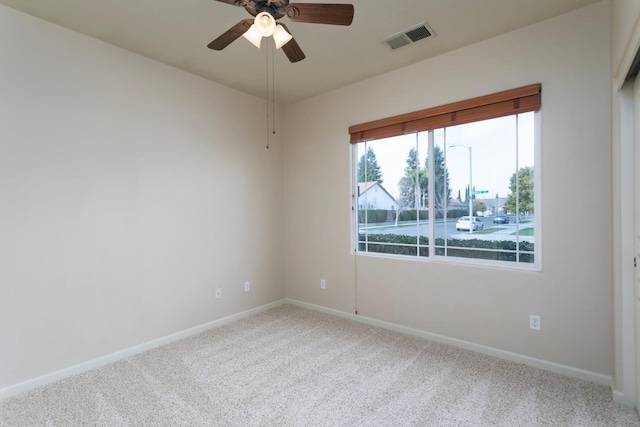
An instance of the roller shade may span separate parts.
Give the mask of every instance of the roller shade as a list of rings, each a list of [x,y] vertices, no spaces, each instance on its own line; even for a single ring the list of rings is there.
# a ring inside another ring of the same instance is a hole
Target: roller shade
[[[396,136],[410,133],[430,130],[500,117],[539,110],[541,103],[541,84],[535,84],[519,88],[441,106],[352,126],[349,129],[351,144],[372,140]]]

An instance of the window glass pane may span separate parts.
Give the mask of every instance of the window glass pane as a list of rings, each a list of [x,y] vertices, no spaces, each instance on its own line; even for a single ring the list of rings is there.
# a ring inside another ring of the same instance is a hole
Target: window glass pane
[[[518,201],[518,192],[512,188],[511,182],[518,167],[518,127],[516,116],[509,116],[452,127],[436,132],[436,145],[446,151],[446,164],[449,172],[452,198],[449,204],[449,217],[446,226],[446,236],[442,241],[436,240],[436,255],[508,261],[518,261],[533,262],[519,258],[520,242],[518,217],[515,206]],[[533,137],[528,151],[533,155]],[[530,163],[533,168],[533,156]]]
[[[527,113],[518,116],[518,192],[518,222],[517,233],[519,245],[519,261],[533,263],[534,259],[533,247],[534,247],[535,220],[534,198],[534,172],[535,152],[534,113]]]
[[[433,131],[434,141],[434,191],[437,195],[434,199],[434,208],[435,212],[434,231],[436,255],[446,255],[446,243],[449,237],[455,233],[455,222],[457,218],[468,213],[468,209],[464,202],[465,199],[461,195],[454,191],[451,182],[451,174],[446,154],[447,148],[445,136],[447,130],[443,129],[437,129]]]
[[[417,134],[412,134],[357,144],[357,163],[358,233],[359,251],[418,256],[428,256],[428,207],[426,170],[423,163],[428,150],[428,141]]]

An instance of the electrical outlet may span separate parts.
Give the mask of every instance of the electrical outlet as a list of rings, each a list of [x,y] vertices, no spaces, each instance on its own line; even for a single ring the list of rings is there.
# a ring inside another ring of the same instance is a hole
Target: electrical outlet
[[[244,282],[244,290],[245,292],[249,292],[250,290],[250,283],[251,282],[248,281]]]
[[[535,330],[541,330],[541,323],[540,316],[536,315],[530,315],[530,329]]]
[[[320,285],[321,289],[326,289],[326,281],[325,279],[321,279],[320,281]]]
[[[220,299],[221,297],[221,288],[216,288],[215,293],[215,299]]]

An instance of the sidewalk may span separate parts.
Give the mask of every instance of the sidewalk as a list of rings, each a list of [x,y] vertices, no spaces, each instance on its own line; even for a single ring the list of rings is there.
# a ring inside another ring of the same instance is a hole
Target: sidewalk
[[[518,236],[512,234],[515,232],[515,227],[513,228],[507,228],[488,234],[483,234],[464,232],[458,232],[449,236],[449,237],[462,240],[467,240],[474,239],[492,241],[512,240],[515,241],[517,236],[519,240],[534,243],[534,236]],[[520,230],[528,229],[534,226],[530,224],[521,224]]]

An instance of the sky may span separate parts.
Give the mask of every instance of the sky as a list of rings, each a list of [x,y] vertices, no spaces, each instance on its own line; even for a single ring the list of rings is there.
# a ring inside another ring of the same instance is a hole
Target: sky
[[[469,147],[471,147],[472,171],[472,181],[476,191],[487,190],[488,194],[478,195],[479,199],[499,197],[506,197],[510,194],[509,179],[518,168],[534,165],[535,152],[534,145],[534,113],[519,114],[517,128],[515,116],[511,116],[440,129],[434,131],[434,144],[439,146],[445,154],[446,164],[449,174],[452,199],[456,198],[459,190],[464,200],[465,190],[469,184]],[[417,145],[420,164],[424,166],[428,148],[428,132],[417,133],[368,142],[367,146],[372,148],[375,153],[382,172],[384,188],[396,198],[399,193],[397,183],[403,176],[409,149]],[[358,144],[357,162],[364,152],[364,144]],[[516,128],[518,136],[516,145]]]

